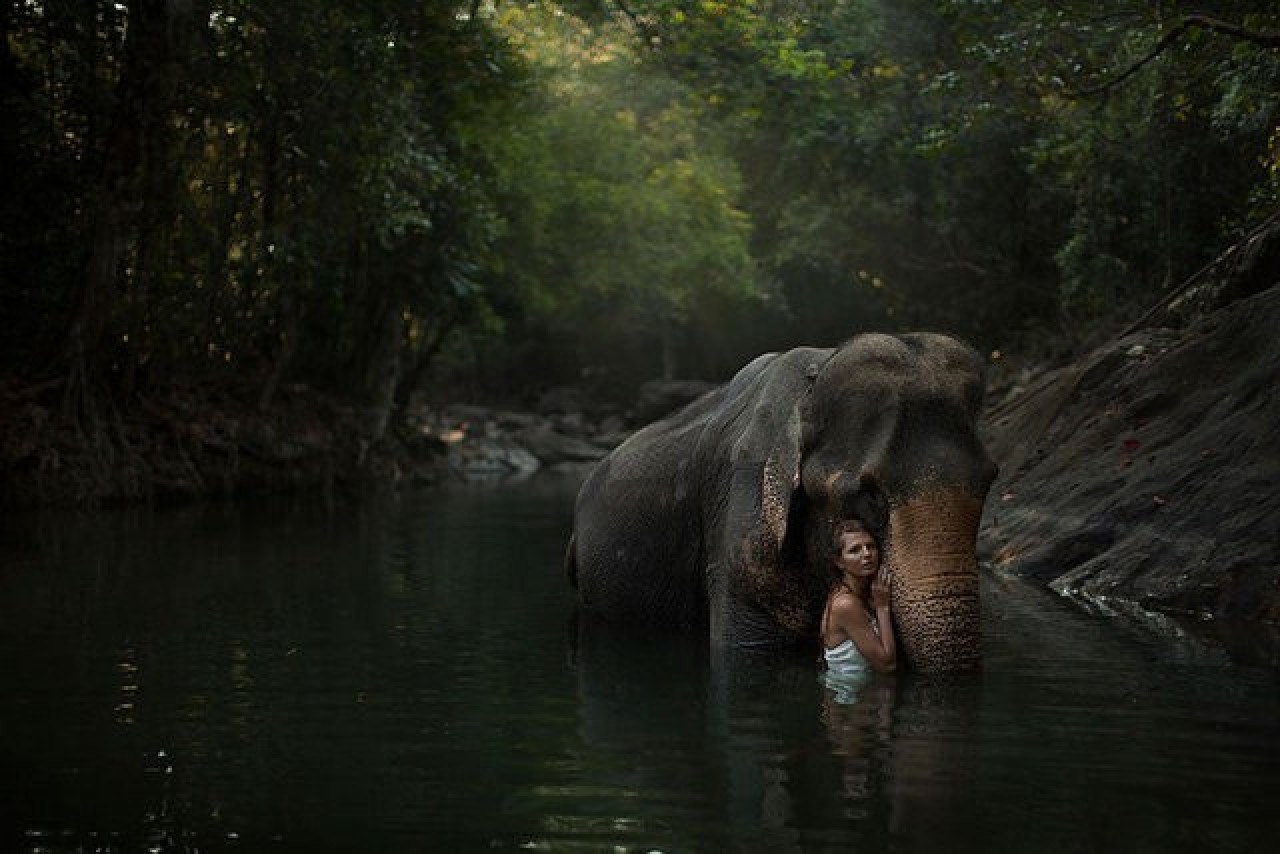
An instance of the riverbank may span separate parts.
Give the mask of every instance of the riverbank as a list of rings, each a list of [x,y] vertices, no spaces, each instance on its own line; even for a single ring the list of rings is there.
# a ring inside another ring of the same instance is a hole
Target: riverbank
[[[298,385],[283,389],[272,408],[263,412],[232,396],[180,384],[154,388],[123,410],[111,408],[90,419],[65,418],[60,382],[29,386],[11,379],[0,386],[0,473],[0,501],[9,505],[80,505],[330,487],[356,478],[384,475],[413,458],[406,448],[361,453],[358,424],[353,409]]]
[[[1274,438],[1280,422],[1280,334],[1280,231],[1279,226],[1238,247],[1197,281],[1115,337],[1068,363],[1010,368],[1008,358],[994,363],[983,434],[1002,472],[991,493],[979,542],[980,554],[999,572],[1036,581],[1098,609],[1135,608],[1202,620],[1280,623],[1280,452]],[[649,386],[631,411],[592,409],[578,394],[550,394],[531,413],[463,405],[411,407],[385,437],[370,442],[356,408],[301,386],[284,387],[270,410],[261,411],[235,398],[180,386],[156,389],[126,412],[104,413],[92,432],[59,416],[62,388],[56,383],[33,385],[0,380],[0,504],[90,504],[291,490],[325,491],[531,477],[546,471],[580,475],[639,426],[705,391],[705,383]]]
[[[1274,391],[1280,376],[1280,233],[1274,229],[1240,248],[1196,284],[1165,303],[1122,334],[1065,365],[1029,371],[993,390],[985,422],[986,441],[1002,469],[989,499],[979,547],[998,571],[1037,581],[1095,608],[1138,608],[1203,620],[1280,622],[1280,449],[1276,441],[1280,402]]]
[[[545,394],[534,412],[464,404],[436,407],[416,403],[377,441],[369,440],[358,408],[300,385],[284,386],[269,409],[259,409],[234,396],[181,385],[156,388],[126,411],[103,412],[91,428],[60,415],[62,387],[57,381],[32,384],[12,379],[0,381],[0,504],[11,506],[80,505],[291,491],[326,491],[517,479],[545,472],[580,474],[642,424],[710,389],[707,383],[652,383],[645,386],[631,410],[585,407],[577,394]]]

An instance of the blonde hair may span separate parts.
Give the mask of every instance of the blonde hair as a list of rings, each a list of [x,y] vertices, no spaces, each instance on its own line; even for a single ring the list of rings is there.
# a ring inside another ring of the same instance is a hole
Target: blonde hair
[[[839,548],[840,540],[843,535],[852,533],[865,532],[876,541],[879,546],[878,539],[873,531],[860,519],[851,517],[839,520],[834,526],[833,531],[833,547]]]

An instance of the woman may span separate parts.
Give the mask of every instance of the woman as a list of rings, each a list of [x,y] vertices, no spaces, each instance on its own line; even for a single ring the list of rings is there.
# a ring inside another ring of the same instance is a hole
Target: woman
[[[833,565],[836,576],[828,598],[821,625],[821,632],[828,673],[832,675],[857,675],[866,673],[868,668],[880,672],[892,672],[896,666],[896,646],[890,611],[891,596],[888,569],[882,565],[879,544],[861,521],[850,519],[837,524],[834,537],[836,549]]]

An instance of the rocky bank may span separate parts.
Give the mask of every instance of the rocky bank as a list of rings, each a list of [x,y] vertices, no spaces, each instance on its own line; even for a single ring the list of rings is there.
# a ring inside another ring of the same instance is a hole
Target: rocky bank
[[[984,426],[985,438],[1002,471],[990,495],[979,547],[996,571],[1032,579],[1103,609],[1137,609],[1207,620],[1280,622],[1280,401],[1275,392],[1280,373],[1280,239],[1274,230],[1242,246],[1200,283],[1161,306],[1124,334],[1065,366],[1027,373],[993,390]]]

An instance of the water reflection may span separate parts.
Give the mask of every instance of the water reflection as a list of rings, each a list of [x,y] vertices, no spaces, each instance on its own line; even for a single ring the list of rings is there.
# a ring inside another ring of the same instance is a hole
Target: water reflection
[[[872,844],[888,840],[890,815],[884,806],[893,776],[893,719],[897,682],[893,676],[871,678],[853,702],[841,702],[823,682],[818,663],[809,656],[708,649],[704,638],[646,633],[584,620],[574,627],[572,650],[578,688],[579,735],[614,770],[613,787],[595,793],[616,804],[618,791],[626,791],[632,812],[614,817],[628,830],[622,841],[659,847],[786,851],[845,846],[852,836]],[[648,818],[657,803],[667,814],[676,803],[687,809],[677,834]]]
[[[814,713],[821,687],[817,679],[816,663],[812,656],[748,650],[719,650],[713,657],[711,677],[713,718],[720,736],[715,743],[720,746],[727,771],[726,792],[731,843],[738,849],[760,843],[765,850],[795,850],[801,841],[799,816],[808,807],[807,779],[810,747],[818,738],[818,722]]]
[[[825,677],[821,717],[829,738],[832,754],[841,760],[840,789],[842,799],[849,803],[846,813],[850,818],[865,818],[867,814],[866,800],[878,795],[878,783],[892,776],[884,766],[890,755],[890,744],[897,687],[896,676],[867,673],[835,680]]]
[[[876,676],[846,695],[825,686],[816,658],[711,654],[703,637],[643,634],[572,622],[573,601],[560,567],[573,492],[530,486],[505,491],[413,494],[326,510],[310,505],[225,505],[26,521],[0,540],[0,662],[9,688],[0,698],[1,848],[25,851],[130,850],[801,850],[1249,850],[1266,846],[1280,830],[1280,698],[1274,670],[1243,667],[1214,648],[1122,617],[1084,612],[1058,599],[989,577],[984,594],[985,666],[981,674],[951,682]]]

